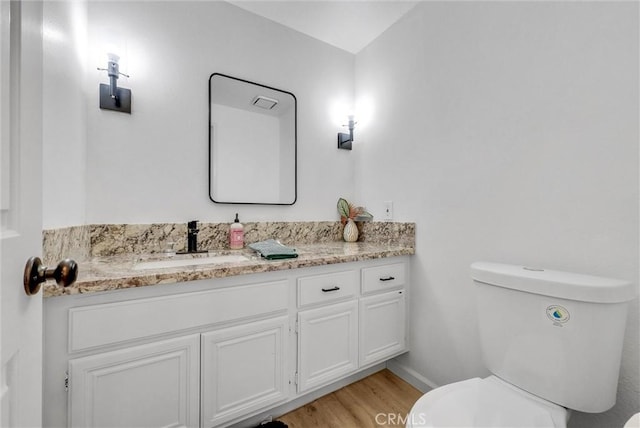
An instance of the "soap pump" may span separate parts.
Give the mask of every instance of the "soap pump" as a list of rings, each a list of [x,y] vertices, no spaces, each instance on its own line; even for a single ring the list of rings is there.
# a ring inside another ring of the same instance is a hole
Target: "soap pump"
[[[244,233],[243,226],[240,222],[238,217],[238,213],[236,213],[235,219],[231,226],[230,225],[229,244],[231,249],[242,249],[244,245]]]

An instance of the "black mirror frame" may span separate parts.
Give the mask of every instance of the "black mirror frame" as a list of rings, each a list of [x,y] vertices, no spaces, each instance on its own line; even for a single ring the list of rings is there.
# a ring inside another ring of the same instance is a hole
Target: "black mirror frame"
[[[209,87],[208,96],[208,190],[209,198],[213,203],[221,204],[264,205],[272,205],[287,206],[294,205],[297,200],[297,97],[291,92],[239,78],[220,73],[212,73],[209,78],[208,89]],[[285,93],[291,95],[294,101],[294,198],[292,202],[288,203],[247,202],[224,202],[214,200],[212,194],[212,164],[211,160],[212,154],[212,137],[211,133],[212,125],[211,117],[212,113],[211,108],[212,101],[211,96],[211,90],[212,80],[214,76],[220,76],[242,82]]]

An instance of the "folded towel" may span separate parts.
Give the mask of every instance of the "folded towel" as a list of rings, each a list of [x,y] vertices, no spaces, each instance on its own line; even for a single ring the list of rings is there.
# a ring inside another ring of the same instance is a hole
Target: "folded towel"
[[[268,240],[254,243],[249,245],[249,247],[256,251],[260,253],[263,258],[270,260],[274,260],[292,258],[297,258],[298,256],[295,249],[283,245],[273,239]]]

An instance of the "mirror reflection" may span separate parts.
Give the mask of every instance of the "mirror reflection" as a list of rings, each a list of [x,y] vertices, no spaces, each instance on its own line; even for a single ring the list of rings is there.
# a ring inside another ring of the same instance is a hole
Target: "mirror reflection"
[[[290,205],[296,202],[296,99],[292,93],[256,83],[214,72],[209,79],[209,185],[210,200],[217,203],[270,204]]]

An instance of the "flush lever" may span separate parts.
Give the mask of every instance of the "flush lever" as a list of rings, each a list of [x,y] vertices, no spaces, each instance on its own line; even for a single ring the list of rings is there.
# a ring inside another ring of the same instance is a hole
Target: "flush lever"
[[[78,275],[78,265],[74,260],[68,259],[63,260],[54,268],[48,268],[42,264],[41,258],[36,257],[32,257],[26,262],[23,279],[26,294],[30,296],[38,293],[42,283],[49,279],[55,279],[57,284],[62,286],[67,287],[74,283]]]

